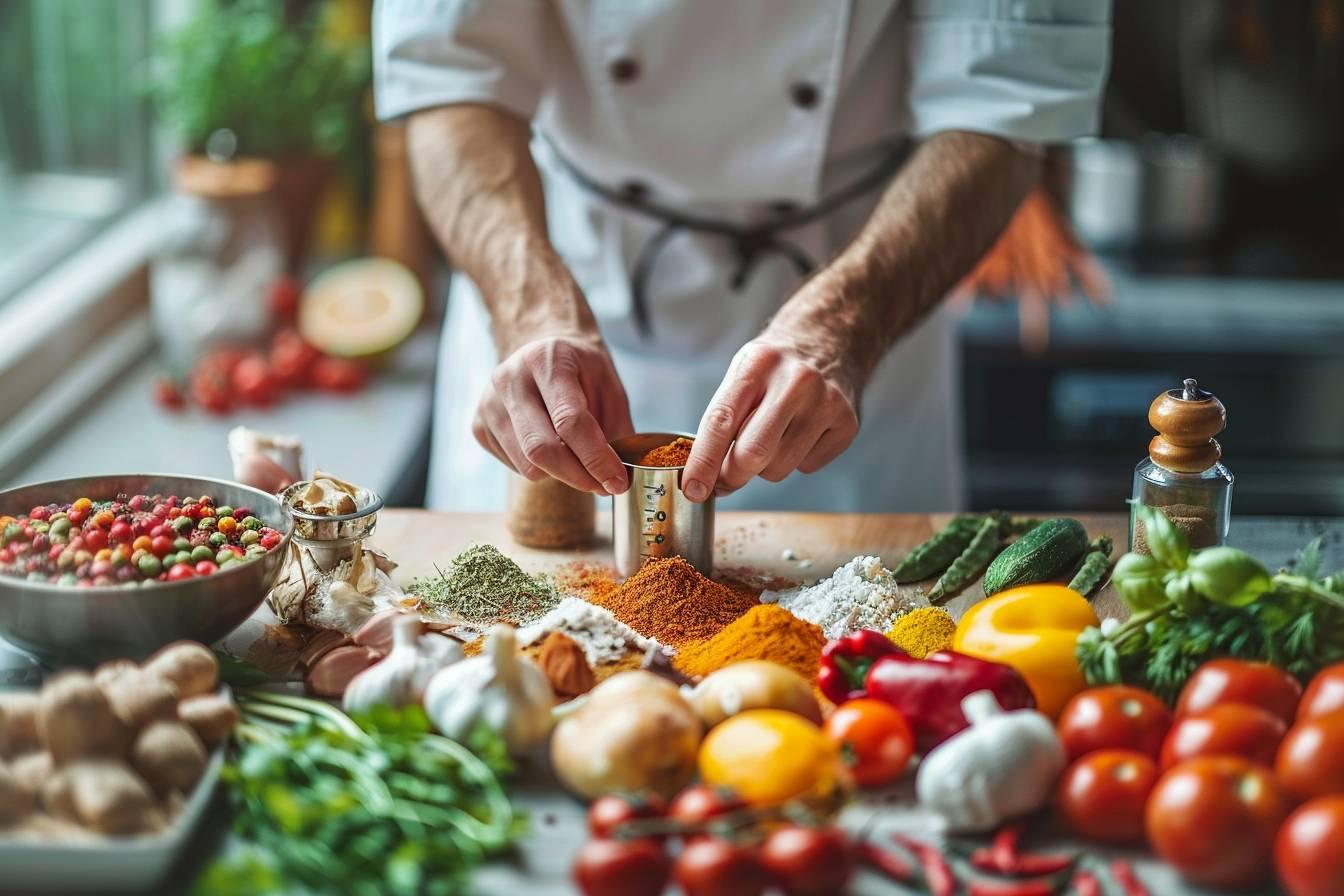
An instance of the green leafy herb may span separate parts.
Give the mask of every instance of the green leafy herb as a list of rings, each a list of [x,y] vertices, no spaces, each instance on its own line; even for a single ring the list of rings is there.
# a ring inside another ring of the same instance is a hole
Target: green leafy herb
[[[209,868],[196,887],[199,894],[252,893],[432,894],[446,896],[467,892],[470,874],[484,860],[509,848],[524,829],[524,821],[512,808],[498,778],[512,770],[503,747],[484,730],[472,737],[475,750],[434,734],[420,707],[380,708],[354,720],[324,702],[261,691],[239,694],[243,722],[237,733],[244,749],[224,771],[236,817],[236,829],[249,845],[228,854]]]

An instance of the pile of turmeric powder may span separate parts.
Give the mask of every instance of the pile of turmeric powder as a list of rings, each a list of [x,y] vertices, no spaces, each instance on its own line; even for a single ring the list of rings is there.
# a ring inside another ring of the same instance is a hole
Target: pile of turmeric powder
[[[956,628],[956,623],[948,612],[941,607],[922,607],[914,609],[898,618],[887,634],[888,639],[907,654],[918,659],[924,659],[931,653],[951,649]]]
[[[819,626],[801,619],[775,604],[758,604],[709,639],[685,644],[673,659],[673,666],[689,676],[704,676],[734,662],[745,660],[765,660],[777,663],[791,669],[810,681],[816,676],[820,653],[826,642],[826,637]]]

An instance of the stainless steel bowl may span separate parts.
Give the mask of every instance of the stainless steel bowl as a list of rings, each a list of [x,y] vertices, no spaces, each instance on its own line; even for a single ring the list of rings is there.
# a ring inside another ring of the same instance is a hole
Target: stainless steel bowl
[[[93,663],[115,657],[143,658],[170,641],[187,638],[209,644],[230,632],[250,616],[263,601],[287,551],[294,525],[275,496],[240,484],[214,479],[155,474],[121,474],[63,479],[22,486],[0,492],[0,514],[19,515],[40,504],[69,502],[79,497],[107,500],[119,494],[210,495],[218,504],[249,508],[267,525],[284,534],[278,547],[253,561],[232,566],[211,576],[131,588],[118,587],[73,588],[0,574],[0,637],[52,666]]]

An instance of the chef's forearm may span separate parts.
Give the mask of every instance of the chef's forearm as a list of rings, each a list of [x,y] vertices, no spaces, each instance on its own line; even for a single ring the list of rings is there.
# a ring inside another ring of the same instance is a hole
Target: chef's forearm
[[[808,282],[771,322],[771,331],[812,332],[820,342],[812,353],[830,356],[829,364],[842,367],[861,386],[891,346],[912,329],[988,250],[1038,176],[1038,161],[1005,141],[985,135],[951,132],[934,136],[921,145],[891,183],[861,232],[835,260]]]
[[[408,147],[418,198],[429,222],[452,263],[475,282],[490,313],[496,342],[502,358],[530,339],[566,334],[596,334],[596,325],[586,301],[547,236],[544,196],[538,172],[529,149],[530,129],[527,121],[492,106],[464,104],[430,109],[413,115],[408,124]]]

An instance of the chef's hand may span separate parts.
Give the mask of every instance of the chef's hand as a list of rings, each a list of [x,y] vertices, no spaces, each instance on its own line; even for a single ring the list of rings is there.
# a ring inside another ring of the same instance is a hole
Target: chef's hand
[[[773,325],[762,336],[745,345],[734,358],[725,377],[704,414],[682,478],[682,492],[693,502],[705,501],[711,493],[724,494],[737,490],[757,475],[771,481],[781,481],[795,470],[813,473],[839,456],[851,443],[859,430],[859,378],[839,360],[844,357],[833,341],[801,334]]]
[[[628,487],[624,465],[607,442],[633,432],[628,400],[608,352],[598,335],[564,335],[531,339],[512,351],[497,367],[479,404],[472,428],[478,443],[512,469],[534,482],[549,475],[578,489],[599,494],[618,494]]]

